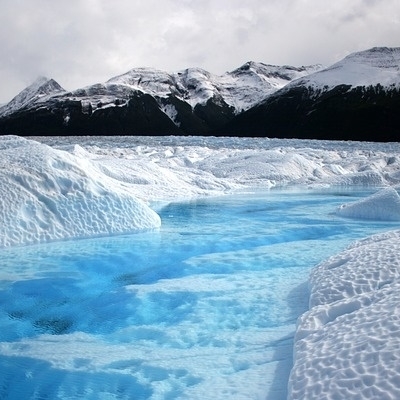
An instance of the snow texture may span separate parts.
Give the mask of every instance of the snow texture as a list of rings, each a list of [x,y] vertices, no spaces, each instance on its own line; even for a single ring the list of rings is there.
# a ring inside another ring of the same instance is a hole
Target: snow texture
[[[220,138],[117,138],[38,138],[34,141],[11,136],[0,138],[1,172],[0,186],[1,246],[97,235],[106,235],[157,227],[161,224],[158,215],[139,199],[143,199],[154,208],[168,201],[240,191],[299,185],[312,187],[361,186],[387,187],[382,191],[353,205],[346,205],[335,212],[342,216],[367,219],[397,219],[399,212],[399,199],[395,188],[400,182],[399,144]],[[289,383],[289,399],[396,399],[400,397],[400,380],[398,370],[400,355],[400,318],[399,247],[400,231],[393,231],[371,237],[356,243],[344,251],[317,266],[310,276],[310,310],[299,318],[295,340],[294,363]],[[77,333],[88,352],[96,352],[96,347],[83,333]],[[47,347],[52,338],[42,343]],[[121,354],[127,350],[121,345]],[[11,355],[16,349],[10,348]]]
[[[1,218],[0,233],[0,247],[64,239],[130,232],[140,229],[156,228],[160,226],[160,220],[157,214],[136,198],[120,182],[108,177],[85,158],[84,150],[76,147],[74,151],[80,153],[80,157],[31,141],[16,137],[0,137],[0,214]]]
[[[400,287],[399,276],[400,270],[399,247],[400,230],[372,236],[357,242],[341,253],[330,258],[316,267],[311,274],[310,283],[311,287],[310,310],[299,318],[295,340],[294,355],[295,359],[289,382],[289,399],[398,399],[400,395],[400,378],[398,369],[400,357]]]
[[[386,188],[369,197],[350,204],[345,204],[340,207],[339,208],[336,213],[341,216],[351,218],[356,218],[377,220],[396,221],[400,221],[400,197],[395,189],[391,188]]]
[[[356,242],[343,252],[331,257],[314,268],[310,277],[310,290],[309,311],[299,318],[295,337],[294,362],[289,382],[289,399],[398,399],[400,395],[400,378],[398,371],[400,356],[400,320],[399,316],[400,288],[400,262],[398,245],[400,237],[400,230],[375,235]],[[338,215],[353,218],[400,221],[400,198],[396,190],[389,187],[359,201],[341,206],[337,211]]]

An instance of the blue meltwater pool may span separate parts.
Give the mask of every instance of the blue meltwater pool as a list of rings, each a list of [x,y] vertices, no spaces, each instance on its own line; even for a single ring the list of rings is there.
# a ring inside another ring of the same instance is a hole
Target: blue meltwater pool
[[[286,386],[292,363],[292,349],[296,320],[308,307],[307,276],[314,265],[342,249],[356,239],[395,227],[393,223],[362,221],[339,218],[333,213],[337,206],[367,195],[366,191],[332,190],[326,191],[271,191],[169,204],[159,210],[162,220],[161,230],[129,235],[70,241],[0,250],[0,399],[261,399],[278,400],[286,398]]]

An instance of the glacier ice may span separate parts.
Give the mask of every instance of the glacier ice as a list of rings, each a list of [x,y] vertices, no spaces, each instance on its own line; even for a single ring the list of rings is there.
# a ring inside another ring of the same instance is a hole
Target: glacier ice
[[[345,217],[352,218],[357,218],[375,220],[400,221],[400,196],[394,188],[391,187],[385,188],[370,196],[353,203],[340,205],[335,214]]]
[[[2,136],[0,140],[0,212],[2,223],[0,227],[0,246],[21,245],[53,240],[113,234],[160,227],[160,217],[142,201],[133,196],[128,187],[120,182],[107,176],[87,159],[36,142],[13,136]]]
[[[291,140],[179,137],[150,138],[138,137],[100,137],[36,138],[29,140],[14,136],[0,137],[1,167],[1,202],[2,224],[0,246],[31,243],[79,237],[114,234],[160,226],[160,219],[146,206],[156,207],[160,203],[202,196],[217,196],[228,192],[299,185],[313,188],[357,185],[387,187],[400,183],[398,168],[398,146],[394,144],[379,144],[357,143],[350,145],[345,142],[322,142]],[[360,206],[346,206],[338,212],[342,217],[351,213],[360,215],[360,210],[367,210],[363,202]],[[394,208],[385,208],[380,218],[388,219],[388,212],[394,217]],[[377,212],[378,199],[374,211],[370,211],[370,217]],[[392,188],[391,203],[396,199]]]
[[[336,213],[342,217],[369,219],[364,225],[369,226],[375,223],[383,228],[383,220],[398,221],[399,201],[395,187],[400,183],[399,166],[399,145],[394,143],[382,144],[310,141],[284,141],[265,139],[209,138],[117,138],[38,138],[34,141],[11,136],[0,138],[0,219],[0,247],[69,238],[105,235],[160,227],[160,218],[141,198],[154,204],[195,197],[278,187],[327,188],[334,191],[338,187],[388,187],[363,200],[341,207]],[[398,250],[399,230],[363,239],[317,266],[311,276],[310,310],[300,317],[296,335],[295,358],[289,386],[289,399],[310,398],[398,398],[399,331],[399,261]],[[115,345],[109,354],[104,350],[109,344],[82,333],[58,336],[42,335],[38,338],[0,343],[8,373],[20,376],[13,357],[20,354],[19,360],[35,359],[50,360],[54,365],[39,361],[34,366],[32,374],[40,370],[54,378],[57,367],[73,370],[73,379],[90,380],[90,389],[95,388],[101,373],[77,377],[85,366],[99,370],[103,367],[133,371],[149,354],[144,346],[139,356],[127,351],[127,345]],[[136,287],[132,285],[123,295],[135,293],[141,300],[168,293],[181,304],[188,300],[183,294],[193,288],[209,299],[212,292],[224,295],[237,287],[248,293],[248,287],[257,283],[258,295],[265,301],[265,283],[260,271],[260,278],[252,282],[246,282],[243,274],[236,274],[230,286],[210,275],[180,278],[179,282],[166,280]],[[145,364],[147,379],[154,379],[161,394],[168,379],[156,380],[161,376],[171,378],[168,382],[183,382],[193,391],[196,386],[196,377],[173,368],[167,363],[176,356],[176,349],[163,348],[150,354],[154,359],[162,357],[165,369]],[[248,366],[247,353],[232,361],[226,353],[220,364],[234,366],[235,379],[230,380],[231,388],[243,391],[243,385],[255,376]],[[249,339],[259,377],[265,350],[265,332],[257,332],[257,342],[250,341],[249,330],[234,343],[240,348]],[[164,327],[157,330],[142,326],[124,330],[121,335],[143,342],[151,335],[165,334]],[[108,382],[115,387],[120,384],[139,390],[142,381],[116,374]],[[215,261],[231,266],[244,251],[231,254],[221,253]],[[191,349],[181,346],[186,369],[190,371],[196,346]],[[187,265],[209,264],[207,258],[195,256]],[[194,340],[202,333],[192,332],[185,326],[186,341]],[[268,251],[260,247],[253,255],[262,261]],[[172,330],[173,337],[180,339],[183,331]],[[218,390],[223,391],[222,378],[217,376]],[[82,354],[96,361],[88,366]],[[75,392],[68,381],[64,390]],[[34,254],[37,249],[33,246],[24,249]],[[261,393],[264,389],[264,380],[256,390]],[[279,254],[280,263],[286,256],[282,250]],[[21,376],[27,382],[34,381]]]
[[[356,242],[343,252],[329,258],[313,269],[310,279],[311,292],[310,303],[310,310],[299,318],[295,339],[294,352],[295,359],[289,382],[289,399],[333,398],[350,399],[397,399],[400,395],[398,371],[400,356],[399,282],[398,278],[400,269],[398,250],[400,231],[396,230],[375,235]]]

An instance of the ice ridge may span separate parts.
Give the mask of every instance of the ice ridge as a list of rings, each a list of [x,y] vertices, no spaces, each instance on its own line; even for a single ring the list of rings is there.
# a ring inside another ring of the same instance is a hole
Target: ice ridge
[[[160,227],[160,217],[140,200],[132,195],[127,186],[105,175],[87,159],[31,141],[13,136],[1,136],[0,141],[1,158],[0,163],[0,217],[2,222],[0,226],[0,247],[36,243],[64,239],[106,235]]]

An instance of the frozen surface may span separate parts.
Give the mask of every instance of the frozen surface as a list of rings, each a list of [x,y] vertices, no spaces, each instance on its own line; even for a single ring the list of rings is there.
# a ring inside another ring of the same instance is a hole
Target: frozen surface
[[[1,227],[0,246],[40,242],[71,238],[114,234],[157,227],[161,224],[158,216],[145,205],[156,209],[158,203],[250,190],[300,186],[310,187],[392,187],[400,183],[399,144],[382,144],[255,139],[105,137],[75,138],[40,138],[36,141],[10,136],[0,138],[1,170],[1,194],[0,211],[3,216],[3,223]],[[354,205],[343,207],[337,211],[341,216],[356,217],[367,212],[366,218],[398,219],[400,204],[394,189],[389,189],[373,199]]]
[[[336,212],[339,215],[344,217],[355,218],[381,220],[396,221],[400,221],[400,197],[397,191],[390,187],[381,190],[374,194],[368,197],[349,204],[344,204],[339,207]]]
[[[397,185],[400,181],[400,145],[396,143],[361,143],[297,140],[237,138],[169,137],[99,137],[75,138],[66,139],[48,138],[36,138],[41,141],[79,156],[79,149],[83,148],[86,152],[84,156],[100,167],[104,173],[129,185],[132,191],[140,197],[150,201],[164,201],[184,199],[201,196],[217,195],[239,190],[300,186],[305,187],[383,187]],[[81,146],[75,147],[76,142]]]
[[[355,243],[346,250],[330,258],[316,267],[311,274],[310,310],[300,318],[295,339],[295,361],[289,384],[289,399],[398,399],[400,395],[400,376],[399,372],[400,352],[400,315],[399,311],[400,293],[399,275],[400,271],[399,244],[400,232],[397,230],[373,236]]]
[[[75,148],[75,152],[80,153],[79,157],[35,142],[16,137],[4,137],[0,138],[0,214],[1,218],[0,233],[0,247],[33,243],[60,239],[75,238],[130,232],[140,229],[158,228],[160,224],[160,217],[146,205],[135,197],[122,183],[107,176],[86,157],[83,149]]]
[[[399,230],[365,238],[340,253],[351,237],[362,237],[397,224],[399,202],[396,188],[400,181],[399,144],[220,138],[143,138],[139,137],[37,138],[33,141],[11,136],[0,138],[1,246],[138,232],[131,247],[142,249],[138,254],[112,244],[124,238],[118,235],[94,245],[94,251],[79,248],[80,241],[60,243],[60,254],[55,268],[47,254],[40,258],[40,247],[2,249],[2,256],[9,254],[9,262],[2,261],[0,295],[3,338],[0,344],[2,376],[1,390],[12,399],[21,399],[21,390],[55,398],[130,398],[133,392],[150,399],[183,398],[207,398],[210,390],[219,398],[283,400],[291,362],[294,315],[305,312],[298,322],[294,351],[294,365],[289,382],[288,399],[352,399],[363,398],[395,399],[399,397],[399,259]],[[217,233],[212,217],[201,214],[204,208],[176,207],[170,202],[236,193],[254,193],[266,189],[280,201],[244,211],[243,215],[255,215],[256,226],[252,228],[235,213],[222,215],[232,233]],[[303,190],[339,193],[325,208],[312,208],[315,203],[290,202],[278,197],[282,188],[288,193]],[[151,228],[160,228],[160,218],[153,209],[165,219],[179,217],[180,231],[171,228],[168,239]],[[324,258],[329,250],[339,253],[318,265],[311,274],[309,312],[303,300],[309,295],[304,285],[310,267]],[[197,215],[202,223],[201,238],[196,236],[186,222]],[[171,261],[172,243],[186,253],[179,262]],[[279,328],[262,325],[273,315],[283,319]],[[357,187],[368,191],[358,200],[345,191]],[[149,242],[158,249],[139,244],[143,235],[154,235]],[[109,254],[118,255],[118,272],[108,260]],[[100,254],[91,265],[85,259],[86,252]],[[268,263],[277,267],[267,278],[263,273]],[[277,285],[279,296],[269,298],[270,289]],[[304,270],[297,268],[294,262],[305,262]],[[268,308],[272,301],[277,301],[274,313]],[[284,223],[279,234],[274,230],[279,223]],[[290,211],[292,223],[283,218]],[[303,222],[303,213],[312,213]],[[69,263],[78,259],[76,267]],[[239,244],[231,240],[240,237]]]
[[[237,399],[284,400],[292,361],[293,339],[297,317],[308,309],[307,279],[311,267],[329,254],[334,254],[352,239],[387,228],[387,224],[351,220],[346,223],[330,214],[345,198],[350,202],[364,193],[331,190],[277,191],[169,203],[159,210],[163,222],[160,229],[133,234],[74,241],[55,242],[43,245],[7,248],[0,251],[0,396],[12,400],[28,398],[77,399],[208,399]]]

